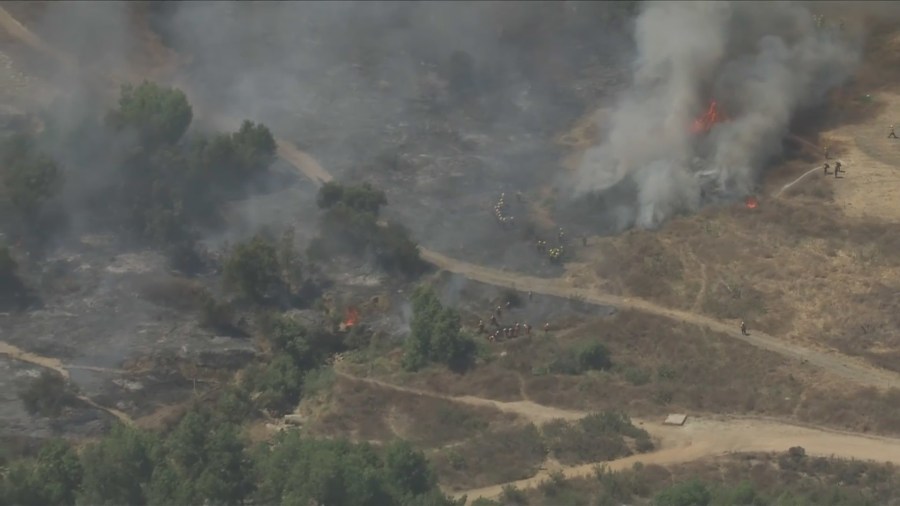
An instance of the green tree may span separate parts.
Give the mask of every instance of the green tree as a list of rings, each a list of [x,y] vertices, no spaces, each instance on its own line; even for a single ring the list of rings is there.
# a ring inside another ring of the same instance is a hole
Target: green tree
[[[277,146],[274,137],[269,129],[264,125],[245,120],[238,131],[230,136],[240,168],[247,175],[259,172],[267,169],[275,159]]]
[[[193,118],[192,108],[183,92],[174,88],[163,87],[155,83],[145,81],[136,87],[130,84],[122,86],[117,109],[110,116],[111,123],[118,129],[129,127],[137,131],[146,147],[153,147],[164,144],[173,144],[178,142],[187,130]]]
[[[100,506],[133,505],[144,505],[147,501],[145,490],[151,479],[159,443],[155,435],[122,425],[116,425],[110,433],[99,442],[87,447],[81,457],[84,469],[84,474],[81,492],[78,499],[79,504]]]
[[[412,296],[413,316],[410,328],[411,332],[407,341],[403,361],[404,366],[410,370],[419,369],[428,362],[439,362],[454,368],[465,368],[474,356],[476,349],[474,341],[460,331],[460,317],[456,310],[442,306],[432,287],[425,285],[419,285]]]
[[[226,423],[214,423],[209,413],[193,410],[187,414],[169,436],[164,445],[164,456],[158,461],[152,476],[148,498],[150,504],[169,505],[177,506],[209,503],[227,505],[240,504],[251,491],[250,478],[253,474],[250,462],[244,455],[244,446],[235,427]]]
[[[301,396],[303,383],[303,371],[297,367],[291,357],[283,354],[278,354],[268,364],[252,370],[248,375],[247,386],[253,391],[257,393],[256,404],[261,407],[271,409],[280,413],[288,412],[294,408]]]
[[[225,282],[229,287],[238,291],[244,296],[255,302],[262,302],[276,289],[281,287],[280,268],[276,249],[270,242],[259,234],[249,241],[237,244],[226,260],[224,266]]]
[[[579,352],[578,357],[579,368],[583,371],[592,370],[606,370],[612,366],[609,349],[601,343],[597,342],[589,345]]]
[[[408,442],[398,441],[390,445],[385,452],[385,469],[387,481],[397,492],[399,497],[418,496],[434,489],[438,482],[423,453],[414,449]]]
[[[0,163],[2,163],[2,180],[6,194],[16,213],[23,221],[26,226],[33,227],[42,210],[46,207],[46,203],[58,193],[63,184],[63,175],[55,161],[35,148],[31,139],[21,135],[17,135],[4,142],[0,156]]]
[[[695,480],[675,484],[661,492],[654,498],[654,506],[708,506],[711,500],[711,495],[709,489],[702,482]]]
[[[76,453],[66,442],[59,440],[52,440],[42,447],[36,459],[15,462],[7,471],[4,481],[5,498],[1,497],[9,504],[17,504],[25,506],[62,505],[75,505],[75,495],[81,481],[82,469]]]

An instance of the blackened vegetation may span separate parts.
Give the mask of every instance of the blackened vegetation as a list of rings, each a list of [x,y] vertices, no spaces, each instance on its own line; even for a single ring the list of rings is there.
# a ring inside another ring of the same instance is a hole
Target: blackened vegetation
[[[420,256],[418,246],[410,237],[409,231],[403,226],[395,223],[379,225],[379,214],[382,207],[388,203],[385,193],[367,183],[356,186],[345,186],[330,181],[320,189],[317,200],[318,206],[325,211],[321,217],[319,235],[309,247],[309,256],[318,259],[325,259],[338,254],[349,254],[354,256],[372,258],[380,266],[389,272],[413,278],[425,271],[425,265]]]
[[[54,371],[44,370],[38,377],[31,381],[19,392],[19,396],[29,413],[42,416],[53,417],[60,415],[63,409],[76,403],[77,399],[71,387],[61,375]]]
[[[14,309],[24,309],[34,298],[30,291],[19,275],[18,270],[18,264],[12,256],[9,248],[0,245],[0,311],[4,311]]]

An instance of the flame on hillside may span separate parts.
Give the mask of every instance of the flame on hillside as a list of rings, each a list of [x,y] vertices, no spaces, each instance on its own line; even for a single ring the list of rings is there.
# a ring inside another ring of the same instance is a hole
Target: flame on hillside
[[[346,309],[344,321],[342,323],[343,328],[348,329],[358,324],[359,320],[359,313],[357,309],[351,306]]]
[[[724,113],[720,111],[716,101],[712,99],[706,112],[702,115],[695,119],[691,127],[692,133],[697,134],[706,133],[710,131],[715,124],[728,120]]]
[[[758,206],[758,201],[755,197],[751,196],[748,196],[745,201],[745,206],[749,209],[756,209]]]

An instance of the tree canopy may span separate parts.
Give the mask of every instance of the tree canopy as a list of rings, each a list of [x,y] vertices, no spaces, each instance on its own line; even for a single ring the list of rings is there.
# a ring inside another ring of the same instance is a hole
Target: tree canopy
[[[455,309],[443,307],[432,287],[425,285],[419,285],[412,296],[413,315],[410,335],[407,340],[403,363],[407,369],[416,370],[431,362],[441,363],[455,369],[466,368],[474,358],[476,348],[474,340],[461,332],[460,316]]]
[[[181,90],[161,86],[155,83],[145,81],[137,86],[127,84],[122,86],[117,110],[110,115],[111,122],[117,129],[132,127],[140,136],[142,141],[151,148],[163,144],[173,144],[179,141],[187,130],[193,118],[193,112],[185,94]]]

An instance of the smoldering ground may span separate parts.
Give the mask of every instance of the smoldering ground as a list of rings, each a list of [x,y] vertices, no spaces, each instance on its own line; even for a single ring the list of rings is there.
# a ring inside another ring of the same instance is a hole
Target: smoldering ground
[[[898,16],[898,6],[885,3],[717,2],[650,2],[643,4],[634,26],[637,56],[633,63],[630,87],[620,96],[608,122],[602,142],[588,151],[570,185],[574,196],[595,192],[616,191],[624,179],[631,194],[612,208],[619,229],[635,225],[651,229],[676,213],[697,210],[712,194],[729,200],[752,193],[769,161],[779,154],[791,120],[799,110],[820,104],[828,91],[848,80],[860,61],[865,39],[865,15]],[[706,109],[711,100],[716,100],[731,120],[715,125],[708,135],[695,135],[691,130],[692,121]]]

